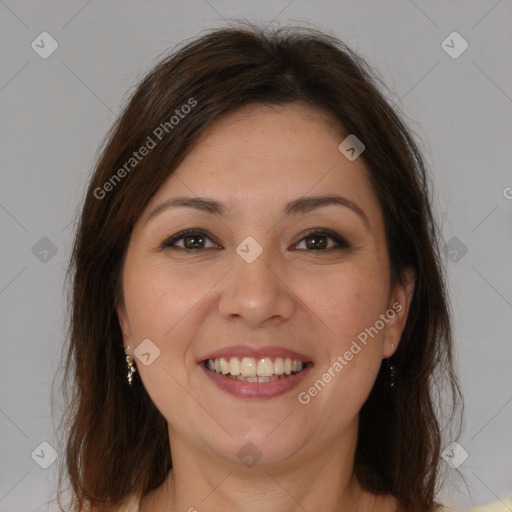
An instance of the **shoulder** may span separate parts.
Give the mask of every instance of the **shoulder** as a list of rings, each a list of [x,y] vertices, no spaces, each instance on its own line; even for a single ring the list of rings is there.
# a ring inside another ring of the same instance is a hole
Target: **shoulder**
[[[507,499],[503,500],[497,501],[475,508],[471,508],[468,512],[510,512],[512,509],[512,499]],[[445,506],[439,505],[436,510],[436,512],[459,512],[455,509],[451,508]]]
[[[468,512],[510,512],[512,509],[512,499],[504,499],[492,502],[477,508],[473,508]]]

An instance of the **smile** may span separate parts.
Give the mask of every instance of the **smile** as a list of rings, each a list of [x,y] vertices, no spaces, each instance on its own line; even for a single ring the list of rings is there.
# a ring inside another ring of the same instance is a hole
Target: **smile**
[[[211,371],[240,381],[264,383],[274,381],[290,375],[295,375],[303,371],[306,367],[307,363],[296,359],[279,357],[273,359],[269,357],[265,357],[257,359],[252,357],[232,357],[228,358],[223,357],[219,358],[206,360],[206,367]]]
[[[222,391],[239,398],[266,399],[274,398],[289,392],[303,381],[312,369],[314,365],[308,356],[285,348],[269,346],[257,349],[247,345],[238,345],[224,348],[202,357],[197,360],[198,365],[204,372],[207,379]]]

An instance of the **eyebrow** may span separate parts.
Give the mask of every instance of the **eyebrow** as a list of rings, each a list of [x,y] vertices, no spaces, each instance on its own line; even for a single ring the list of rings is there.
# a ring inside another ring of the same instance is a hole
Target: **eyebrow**
[[[285,205],[283,212],[285,216],[304,214],[319,208],[331,205],[335,205],[350,209],[354,212],[361,218],[369,230],[369,222],[367,217],[363,210],[354,202],[345,197],[337,195],[320,195],[318,196],[305,196],[291,201]],[[154,208],[148,215],[145,224],[164,211],[174,208],[183,207],[192,208],[212,214],[222,216],[226,214],[226,206],[214,199],[201,197],[178,196],[169,199]]]

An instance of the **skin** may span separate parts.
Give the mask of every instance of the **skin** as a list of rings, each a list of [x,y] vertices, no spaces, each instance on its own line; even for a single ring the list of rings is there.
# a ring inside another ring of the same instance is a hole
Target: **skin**
[[[382,214],[362,157],[350,162],[337,148],[345,136],[327,115],[302,105],[271,107],[255,105],[233,112],[216,122],[153,197],[133,229],[123,272],[124,302],[117,309],[127,351],[130,355],[141,341],[149,337],[161,352],[149,367],[134,359],[146,390],[167,421],[174,466],[164,484],[141,499],[140,512],[160,510],[257,511],[332,511],[397,511],[397,500],[391,496],[377,496],[362,490],[353,473],[359,411],[371,391],[383,358],[390,357],[397,347],[406,320],[414,284],[413,276],[406,271],[406,285],[392,287]],[[308,354],[315,363],[311,373],[299,387],[274,399],[244,399],[229,395],[212,384],[195,360],[221,347],[245,343],[250,337],[256,347],[276,345]],[[348,349],[359,333],[373,324],[397,301],[403,308],[306,406],[298,402],[297,394],[308,389]],[[284,204],[299,197],[335,193],[356,203],[367,217],[368,225],[350,208],[331,205],[289,218],[282,213]],[[146,222],[149,213],[164,201],[178,195],[209,197],[226,204],[228,211],[224,217],[185,207],[166,210]],[[187,227],[205,230],[213,236],[204,240],[204,249],[183,249],[186,240],[177,240],[177,249],[160,249],[161,243]],[[328,249],[309,249],[303,233],[310,228],[327,228],[346,238],[351,247],[336,249],[336,242],[320,235],[307,236],[329,244]],[[250,265],[236,253],[236,247],[250,235],[264,250]],[[257,464],[249,468],[239,461],[237,452],[249,441],[263,454]]]

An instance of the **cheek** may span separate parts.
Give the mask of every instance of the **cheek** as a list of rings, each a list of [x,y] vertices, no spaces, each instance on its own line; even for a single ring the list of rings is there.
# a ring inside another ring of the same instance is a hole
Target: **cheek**
[[[126,269],[124,285],[126,303],[132,329],[139,336],[148,337],[163,342],[173,329],[193,308],[200,300],[204,292],[204,287],[209,283],[199,286],[188,278],[184,279],[181,274],[164,268],[160,265],[153,266],[139,264],[135,262],[131,267]]]
[[[212,291],[226,270],[217,271],[196,269],[178,270],[162,263],[152,264],[138,262],[134,259],[126,269],[124,282],[126,307],[130,321],[130,327],[134,345],[137,346],[142,340],[149,339],[155,344],[159,351],[159,356],[151,366],[144,367],[139,364],[141,376],[147,388],[155,392],[161,387],[169,385],[169,373],[187,387],[196,365],[193,340],[196,338],[198,329],[212,306],[209,301]]]
[[[314,299],[308,305],[315,313],[319,330],[324,334],[317,343],[324,348],[326,356],[318,372],[321,380],[328,383],[326,393],[322,392],[321,401],[338,403],[338,410],[345,411],[348,418],[354,416],[370,392],[382,361],[382,341],[384,333],[380,316],[387,311],[388,279],[377,265],[348,266],[331,275],[319,291],[317,281],[315,294],[310,294]]]
[[[204,295],[205,290],[184,278],[182,274],[163,269],[159,266],[133,265],[126,268],[124,281],[126,306],[130,322],[130,327],[135,347],[143,340],[150,339],[159,350],[159,354],[150,365],[146,366],[137,360],[137,370],[150,397],[167,421],[176,421],[176,411],[182,411],[184,417],[202,414],[193,408],[198,406],[183,389],[189,388],[187,362],[192,366],[191,358],[188,350],[198,323],[192,321],[195,307]]]
[[[326,327],[324,331],[326,335],[334,339],[338,348],[342,348],[366,328],[374,325],[380,314],[384,313],[387,307],[388,285],[388,279],[379,271],[372,270],[370,266],[355,265],[347,266],[329,275],[328,279],[323,279],[321,286],[318,280],[305,285],[310,290],[303,295],[312,297],[308,304],[319,319],[323,321]]]

